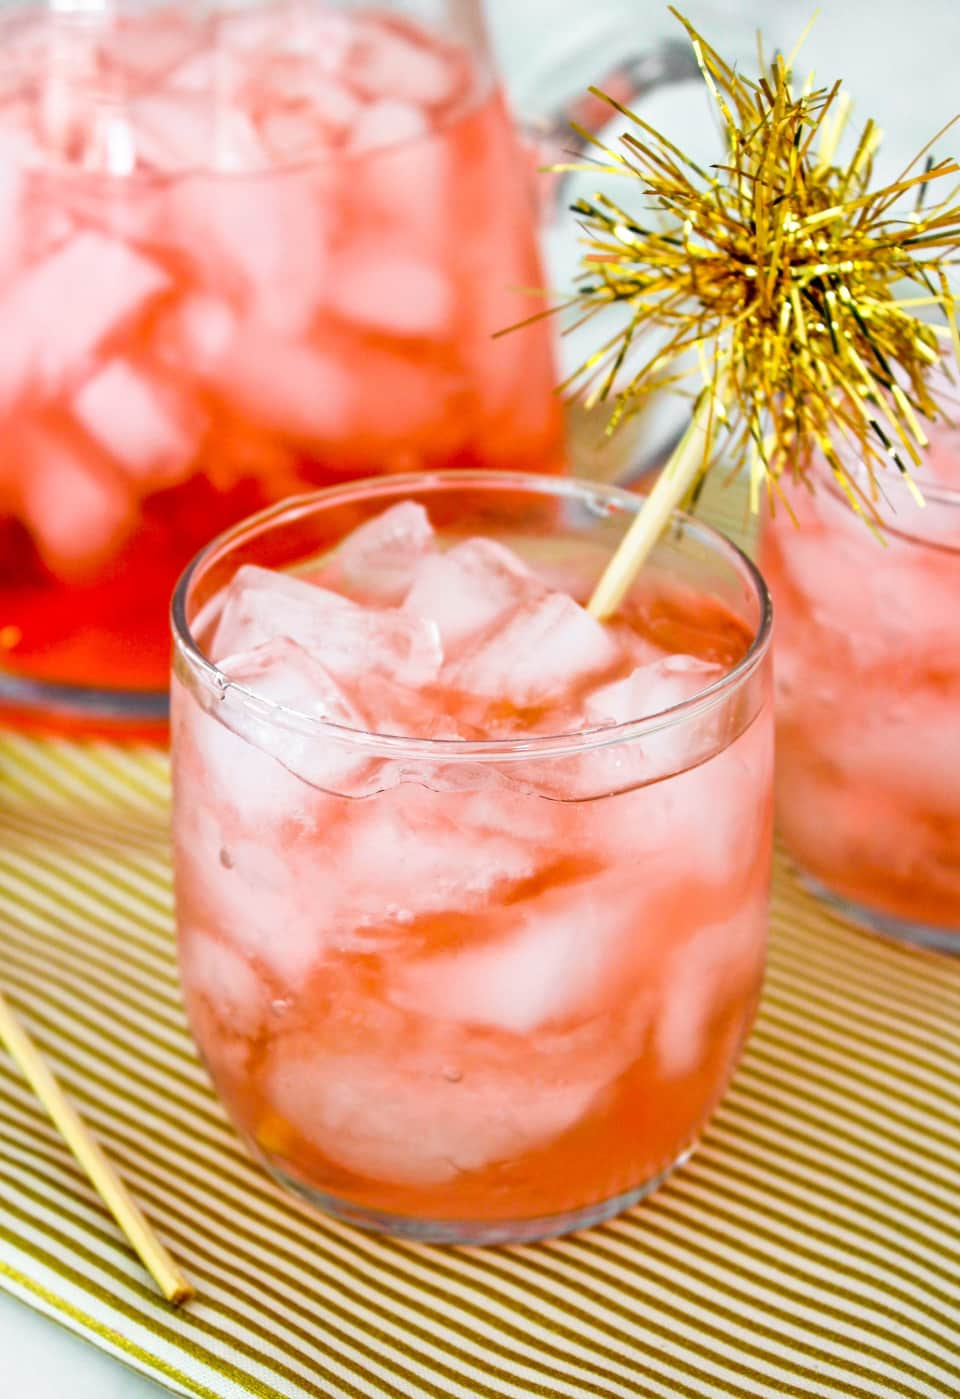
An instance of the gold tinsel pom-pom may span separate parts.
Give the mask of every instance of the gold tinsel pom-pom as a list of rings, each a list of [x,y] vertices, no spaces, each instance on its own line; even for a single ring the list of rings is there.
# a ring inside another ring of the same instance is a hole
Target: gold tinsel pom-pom
[[[955,188],[941,203],[930,200],[934,183],[960,171],[954,160],[933,161],[930,142],[895,183],[870,189],[880,132],[867,120],[849,162],[837,164],[836,151],[849,107],[840,85],[795,91],[791,59],[777,55],[755,82],[734,71],[676,10],[671,11],[687,31],[726,135],[726,162],[704,170],[634,112],[607,99],[631,123],[615,151],[579,128],[580,138],[603,153],[600,159],[567,167],[635,176],[645,190],[645,211],[629,211],[603,194],[573,205],[585,233],[585,250],[575,298],[578,325],[613,303],[628,309],[627,324],[566,382],[565,388],[586,393],[588,404],[612,403],[609,431],[643,406],[650,393],[696,378],[694,415],[702,430],[703,453],[694,482],[702,479],[718,446],[735,469],[749,464],[755,505],[762,481],[774,486],[783,472],[805,479],[814,451],[822,453],[854,507],[861,510],[870,497],[843,463],[855,458],[876,486],[876,469],[891,464],[907,475],[927,442],[920,421],[939,416],[931,375],[951,337],[959,360],[960,350],[948,273],[960,248],[960,209]],[[922,308],[939,307],[945,324],[933,325],[916,314]]]

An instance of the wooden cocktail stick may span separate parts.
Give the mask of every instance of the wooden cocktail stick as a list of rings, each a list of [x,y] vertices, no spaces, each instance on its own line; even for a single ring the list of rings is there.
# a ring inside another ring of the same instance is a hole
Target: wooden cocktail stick
[[[155,1233],[82,1118],[70,1102],[36,1046],[0,991],[0,1041],[17,1064],[78,1162],[166,1299],[175,1306],[192,1299],[196,1292]]]
[[[706,391],[701,398],[690,424],[603,573],[587,606],[587,610],[600,621],[605,621],[615,613],[637,574],[666,527],[672,514],[687,494],[698,472],[702,469],[712,395]]]

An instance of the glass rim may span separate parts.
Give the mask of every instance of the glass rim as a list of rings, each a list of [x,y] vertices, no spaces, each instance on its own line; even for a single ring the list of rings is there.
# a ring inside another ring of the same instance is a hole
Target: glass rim
[[[924,510],[928,507],[960,509],[960,487],[952,487],[938,482],[930,483],[911,471],[908,478],[917,486],[922,498],[910,523],[905,521],[902,513],[894,512],[893,520],[872,521],[882,535],[889,535],[920,547],[951,553],[960,553],[960,540],[938,539],[922,532],[920,528],[924,522]],[[826,490],[834,500],[843,502],[852,511],[846,496],[825,461],[819,461],[816,468],[822,479],[814,488]],[[886,469],[900,488],[907,491],[906,476],[893,466]],[[884,490],[886,475],[882,472],[877,474],[878,495],[881,502],[886,498]],[[863,526],[866,531],[872,527],[866,513],[863,517]]]
[[[902,512],[891,506],[894,519],[875,522],[880,532],[916,545],[950,553],[960,552],[960,540],[938,539],[924,532],[924,507],[960,509],[960,487],[929,479],[912,462],[907,473],[892,462],[872,474],[876,484],[876,497],[872,498],[870,473],[858,457],[851,464],[862,479],[858,482],[865,490],[863,505],[868,508],[871,503],[889,501],[888,482],[893,482],[899,489],[908,490],[907,479],[915,485],[922,498],[910,520],[905,519]],[[948,363],[947,379],[952,388],[954,396],[949,405],[951,413],[942,412],[935,420],[921,419],[929,443],[935,433],[943,427],[955,429],[960,425],[960,386],[951,376],[954,368],[952,352],[946,347],[942,352],[942,359]],[[835,499],[846,500],[845,494],[821,453],[816,462],[814,488],[821,484]],[[869,527],[866,514],[864,520],[865,528]]]
[[[175,656],[181,656],[199,679],[221,698],[234,693],[249,712],[282,728],[310,736],[323,736],[381,757],[442,760],[446,762],[560,757],[631,741],[675,727],[712,711],[751,677],[768,654],[772,632],[773,610],[770,594],[758,567],[739,547],[715,529],[684,512],[675,511],[671,517],[744,575],[756,598],[759,615],[753,638],[740,661],[716,681],[682,702],[623,723],[602,725],[550,735],[480,739],[410,737],[357,729],[306,714],[266,698],[229,677],[201,650],[187,619],[187,597],[192,582],[205,565],[250,534],[309,513],[318,506],[421,492],[487,487],[580,500],[591,497],[637,514],[644,497],[612,485],[574,476],[554,476],[479,468],[449,468],[441,470],[369,477],[290,497],[242,520],[214,538],[191,560],[177,582],[169,609]]]

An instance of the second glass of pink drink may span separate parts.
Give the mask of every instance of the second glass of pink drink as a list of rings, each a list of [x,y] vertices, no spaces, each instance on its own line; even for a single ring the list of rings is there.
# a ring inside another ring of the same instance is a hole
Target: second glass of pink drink
[[[478,0],[357,7],[320,0],[230,6],[123,2],[114,6],[4,5],[0,17],[0,699],[76,713],[162,715],[168,664],[166,603],[178,573],[201,545],[230,523],[293,492],[367,474],[465,465],[556,472],[563,463],[549,329],[540,324],[501,342],[491,336],[537,309],[524,290],[544,285],[537,251],[534,183],[491,68]]]
[[[595,1223],[642,1197],[690,1150],[727,1084],[754,1016],[764,968],[771,849],[772,725],[768,599],[758,574],[734,547],[700,524],[677,519],[614,620],[601,626],[581,605],[640,504],[633,495],[569,480],[459,472],[356,483],[277,508],[236,528],[206,549],[184,577],[174,603],[173,745],[177,908],[183,986],[192,1030],[225,1105],[247,1142],[283,1183],[350,1221],[423,1239],[489,1242],[539,1237]]]
[[[926,501],[923,508],[892,470],[881,477],[876,512],[883,543],[858,519],[823,468],[813,491],[793,490],[788,499],[797,523],[783,509],[765,526],[760,557],[777,609],[778,822],[792,854],[817,889],[866,926],[940,949],[960,952],[960,430],[944,422],[926,426],[931,443],[915,479]],[[948,407],[954,422],[960,420],[957,390],[949,390]]]

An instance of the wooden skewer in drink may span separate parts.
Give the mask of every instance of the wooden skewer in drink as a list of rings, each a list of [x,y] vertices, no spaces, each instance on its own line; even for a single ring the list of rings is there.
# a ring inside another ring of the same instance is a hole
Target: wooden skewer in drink
[[[616,552],[609,561],[587,605],[587,609],[597,620],[606,621],[616,612],[633,581],[662,534],[675,510],[681,505],[698,473],[703,469],[704,452],[707,445],[705,399],[695,413],[687,429]]]
[[[65,1095],[59,1083],[2,993],[0,991],[0,1041],[17,1064],[78,1162],[166,1299],[175,1306],[185,1303],[195,1295],[194,1289],[157,1236],[84,1121]]]
[[[690,425],[597,585],[588,607],[599,620],[612,616],[675,511],[689,498],[715,459],[722,428],[725,466],[749,471],[751,505],[758,508],[762,486],[775,493],[781,475],[807,480],[815,453],[825,461],[852,508],[875,524],[878,474],[893,467],[920,497],[911,475],[927,443],[920,420],[941,417],[931,374],[950,342],[960,361],[960,340],[948,272],[960,253],[960,203],[928,201],[933,183],[960,170],[955,160],[934,161],[928,144],[893,183],[871,190],[873,162],[881,134],[868,120],[846,164],[836,154],[850,109],[840,85],[794,91],[791,56],[777,55],[755,81],[730,66],[676,10],[672,11],[687,32],[726,136],[724,162],[705,170],[635,113],[595,89],[631,124],[614,149],[577,127],[579,137],[601,156],[567,168],[631,177],[644,198],[640,209],[628,210],[607,194],[575,203],[586,246],[574,305],[582,322],[612,305],[628,310],[627,324],[566,382],[586,392],[588,407],[609,400],[614,406],[610,429],[642,408],[653,392],[697,374],[699,383]],[[660,337],[659,347],[630,375],[651,330]],[[917,312],[937,306],[946,325],[936,326]],[[912,192],[913,208],[903,211],[904,196]],[[919,295],[903,297],[910,281]]]

